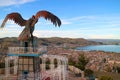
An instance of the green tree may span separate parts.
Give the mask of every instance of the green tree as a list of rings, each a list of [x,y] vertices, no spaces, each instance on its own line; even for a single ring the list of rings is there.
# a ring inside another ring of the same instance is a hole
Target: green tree
[[[118,73],[120,73],[120,67],[118,65],[116,68]]]
[[[85,69],[86,64],[90,61],[83,55],[85,54],[81,54],[78,58],[78,62],[75,64],[75,68],[76,67],[84,71]]]
[[[74,60],[70,57],[68,61],[68,64],[74,66],[75,66],[75,61],[72,61]]]
[[[103,61],[105,64],[107,60],[106,59],[105,57],[103,60]]]
[[[84,70],[85,76],[89,76],[93,75],[94,72],[90,69],[86,69]]]
[[[99,80],[114,80],[109,76],[101,76]]]

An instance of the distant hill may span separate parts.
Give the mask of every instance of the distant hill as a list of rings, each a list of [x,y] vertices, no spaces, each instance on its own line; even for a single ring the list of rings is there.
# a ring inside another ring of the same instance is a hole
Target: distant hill
[[[62,45],[72,47],[81,46],[92,45],[96,45],[101,44],[101,43],[93,41],[89,41],[85,39],[81,38],[74,38],[76,39],[72,38],[63,38],[57,37],[54,37],[50,38],[39,38],[39,40],[41,43],[41,44],[45,45],[43,44],[48,45],[56,45],[58,46]]]
[[[80,46],[93,45],[97,45],[101,44],[101,43],[93,41],[89,41],[85,39],[81,38],[75,38],[77,39],[69,38],[65,38],[53,37],[51,38],[39,38],[39,43],[38,44],[40,45],[53,46],[53,47],[56,46],[62,47],[73,48]],[[7,37],[5,38],[1,38],[0,41],[0,49],[1,47],[0,52],[5,52],[5,54],[9,46],[10,47],[15,47],[20,45],[20,42],[16,40],[18,39],[15,37],[13,37],[9,38],[11,37]]]
[[[86,39],[90,41],[100,42],[104,44],[107,44],[112,45],[112,44],[116,45],[120,45],[120,39]]]
[[[38,38],[39,40],[39,44],[44,45],[48,45],[48,46],[53,44],[57,45],[66,44],[79,44],[80,46],[89,45],[93,45],[102,44],[100,42],[90,41],[83,38],[64,38],[56,37],[53,37],[49,38]],[[0,38],[0,44],[4,42],[13,42],[11,43],[15,44],[19,43],[16,37],[7,37],[5,38]]]

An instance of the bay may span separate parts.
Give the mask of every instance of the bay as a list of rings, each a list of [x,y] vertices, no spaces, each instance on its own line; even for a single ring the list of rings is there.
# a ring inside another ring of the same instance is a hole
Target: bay
[[[112,52],[120,53],[120,45],[89,45],[91,46],[78,47],[74,50],[82,50],[85,51],[83,50],[88,51],[94,50],[99,51]]]

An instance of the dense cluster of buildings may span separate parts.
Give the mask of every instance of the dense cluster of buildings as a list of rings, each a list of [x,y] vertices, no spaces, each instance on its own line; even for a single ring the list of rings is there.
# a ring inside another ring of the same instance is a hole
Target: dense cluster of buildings
[[[99,51],[79,51],[71,49],[64,49],[61,47],[55,46],[57,47],[49,47],[48,49],[48,53],[51,54],[64,55],[68,57],[72,56],[75,62],[80,54],[84,54],[86,57],[87,59],[88,57],[89,61],[86,67],[87,68],[88,68],[94,71],[100,71],[111,72],[113,68],[113,67],[118,66],[119,66],[120,62],[120,54],[118,53],[109,52]]]

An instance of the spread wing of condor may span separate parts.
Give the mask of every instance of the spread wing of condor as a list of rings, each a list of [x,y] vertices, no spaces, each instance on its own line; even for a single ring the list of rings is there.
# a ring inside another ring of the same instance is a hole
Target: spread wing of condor
[[[61,24],[61,22],[59,18],[53,14],[47,11],[46,11],[42,10],[44,11],[39,11],[36,13],[35,18],[37,18],[37,19],[41,17],[43,17],[47,20],[49,20],[56,26],[60,26]]]
[[[45,18],[46,20],[50,20],[53,23],[53,25],[55,25],[55,26],[60,26],[61,25],[61,20],[58,17],[51,13],[50,12],[43,10],[42,11],[39,11],[36,13],[37,14],[32,16],[31,18],[35,20],[35,19],[38,20],[41,17]],[[21,26],[26,26],[27,22],[29,23],[30,21],[29,21],[30,19],[27,20],[23,19],[23,18],[20,13],[14,12],[14,13],[10,13],[10,14],[8,14],[5,18],[1,26],[1,28],[3,28],[8,20],[13,20],[17,24]],[[36,24],[37,22],[33,26]],[[28,21],[29,21],[29,22]],[[32,22],[32,21],[31,21]]]
[[[23,19],[21,15],[19,13],[15,12],[16,13],[11,13],[6,16],[1,26],[1,28],[3,28],[8,20],[12,20],[17,24],[21,26],[25,26],[25,25],[27,21],[28,20]]]

